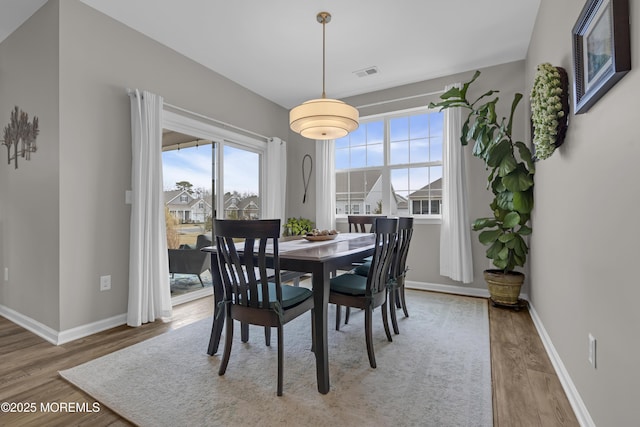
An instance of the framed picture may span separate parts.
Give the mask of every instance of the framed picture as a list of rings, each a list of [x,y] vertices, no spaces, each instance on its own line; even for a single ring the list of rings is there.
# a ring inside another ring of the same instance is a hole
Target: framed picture
[[[614,85],[631,69],[629,14],[628,0],[587,0],[585,5],[572,31],[573,41],[574,85],[575,114],[584,113],[591,107]]]

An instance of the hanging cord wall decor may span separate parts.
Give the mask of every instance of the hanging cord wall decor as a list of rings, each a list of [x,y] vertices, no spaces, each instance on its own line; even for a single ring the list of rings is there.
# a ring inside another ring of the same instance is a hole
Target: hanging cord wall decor
[[[313,168],[313,161],[312,157],[308,154],[305,154],[302,161],[302,171],[304,188],[303,203],[303,205],[306,201],[308,187],[311,175]],[[308,158],[309,162],[309,170],[307,173],[305,170],[305,162]]]
[[[30,153],[37,151],[36,140],[39,132],[38,125],[38,118],[34,116],[33,121],[29,122],[28,114],[20,110],[18,106],[15,106],[14,110],[11,112],[9,124],[4,129],[4,139],[1,143],[7,147],[8,165],[14,159],[15,169],[18,169],[18,157],[22,157],[26,160],[30,160]],[[11,156],[11,149],[12,145],[14,154]]]

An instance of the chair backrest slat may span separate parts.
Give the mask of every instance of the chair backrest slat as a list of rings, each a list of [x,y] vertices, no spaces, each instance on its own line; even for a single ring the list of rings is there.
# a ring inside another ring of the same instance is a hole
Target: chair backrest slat
[[[387,218],[383,215],[378,215],[374,216],[370,215],[348,215],[349,232],[362,233],[368,233],[366,232],[375,233],[375,222],[377,218]],[[371,226],[368,232],[366,228],[367,224]]]
[[[413,218],[409,217],[401,217],[398,221],[398,242],[396,248],[396,254],[392,268],[391,276],[397,280],[403,277],[406,271],[406,262],[413,230]]]
[[[398,219],[392,218],[377,218],[375,223],[376,235],[376,240],[374,253],[372,258],[370,270],[367,279],[367,285],[366,294],[370,296],[385,291],[389,275],[395,247],[397,243],[398,225]]]
[[[274,295],[270,295],[269,286],[269,276],[275,285],[275,299],[282,302],[278,248],[278,241],[280,230],[280,220],[214,220],[214,234],[218,261],[225,292],[225,300],[248,307],[270,309],[270,298],[274,301]],[[273,258],[273,275],[268,274],[267,267],[267,260],[268,256]]]

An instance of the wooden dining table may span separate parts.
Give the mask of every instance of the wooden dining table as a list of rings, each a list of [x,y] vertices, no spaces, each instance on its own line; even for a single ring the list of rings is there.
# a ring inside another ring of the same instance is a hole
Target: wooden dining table
[[[362,259],[374,253],[375,235],[367,233],[342,233],[337,235],[335,239],[322,241],[308,241],[304,239],[286,240],[280,239],[278,244],[280,265],[281,270],[309,273],[312,275],[312,288],[314,301],[315,331],[315,347],[317,386],[320,393],[325,394],[330,391],[327,333],[327,317],[331,274],[340,268]],[[214,292],[214,312],[212,330],[207,353],[212,356],[218,351],[224,320],[224,304],[220,304],[224,294],[216,256],[215,245],[201,249],[206,252],[210,252],[212,257],[211,268]]]

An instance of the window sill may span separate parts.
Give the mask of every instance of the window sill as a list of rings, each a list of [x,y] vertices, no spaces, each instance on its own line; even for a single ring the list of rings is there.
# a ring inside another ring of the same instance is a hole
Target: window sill
[[[440,216],[426,217],[418,216],[414,216],[414,224],[421,225],[439,225],[443,222]],[[336,216],[336,224],[348,224],[347,216]]]

